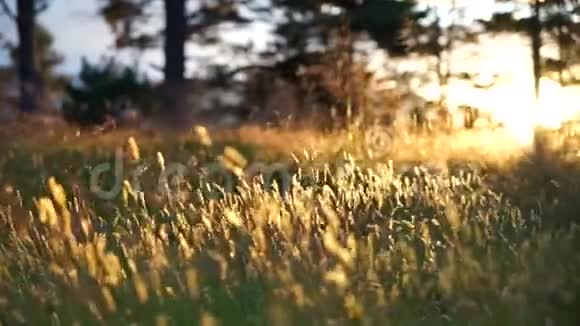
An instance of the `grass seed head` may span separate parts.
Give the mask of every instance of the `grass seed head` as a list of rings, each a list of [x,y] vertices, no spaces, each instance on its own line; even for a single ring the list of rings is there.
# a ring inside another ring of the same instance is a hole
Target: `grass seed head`
[[[61,208],[65,208],[67,204],[66,193],[62,185],[59,184],[54,177],[50,177],[48,181],[48,186],[52,196],[55,201]]]
[[[141,304],[143,304],[147,302],[149,298],[148,288],[146,283],[145,282],[139,275],[135,275],[134,278],[134,286],[135,290],[138,300]]]
[[[198,299],[200,295],[200,290],[199,283],[198,274],[196,270],[192,268],[191,268],[186,271],[186,282],[187,286],[190,296],[194,299]]]
[[[163,171],[165,170],[165,159],[162,153],[161,152],[157,152],[157,161],[159,166],[162,172]]]
[[[194,131],[195,135],[200,143],[205,146],[208,147],[212,146],[212,140],[207,129],[203,126],[194,126]]]
[[[140,154],[140,150],[138,145],[134,137],[130,137],[127,142],[127,149],[130,161],[139,161],[141,157]]]
[[[49,225],[50,226],[56,226],[58,223],[58,215],[54,206],[53,202],[50,198],[44,197],[45,198],[40,198],[38,202],[37,201],[37,206],[39,214],[39,218],[41,222]]]
[[[108,287],[105,286],[101,288],[101,292],[105,305],[105,306],[109,312],[115,312],[117,307],[116,302],[111,291]]]
[[[201,325],[199,326],[217,326],[219,325],[218,321],[211,313],[205,312],[203,313],[202,313],[199,324]]]

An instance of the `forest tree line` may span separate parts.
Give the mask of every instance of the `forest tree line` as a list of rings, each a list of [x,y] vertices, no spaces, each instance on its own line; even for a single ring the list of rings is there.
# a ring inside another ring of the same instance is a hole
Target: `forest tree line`
[[[415,54],[437,58],[438,65],[434,69],[442,86],[451,78],[451,71],[443,66],[444,54],[450,52],[459,43],[473,42],[480,33],[519,33],[529,38],[537,94],[540,76],[554,72],[561,84],[578,82],[571,69],[580,59],[580,0],[495,0],[503,5],[490,19],[468,23],[460,22],[464,10],[457,1],[450,1],[447,12],[419,1],[373,0],[190,0],[99,0],[99,14],[115,35],[115,48],[142,51],[160,48],[163,53],[163,84],[156,86],[144,82],[137,71],[129,66],[120,70],[112,60],[109,65],[97,66],[85,61],[78,77],[85,85],[79,86],[54,71],[64,58],[51,46],[57,35],[52,35],[45,26],[40,25],[38,18],[55,0],[0,0],[1,12],[15,24],[17,32],[16,42],[8,42],[7,46],[19,83],[19,110],[27,114],[42,111],[43,97],[54,87],[64,89],[73,102],[67,113],[70,119],[85,123],[102,123],[111,105],[109,100],[133,99],[135,105],[142,107],[153,101],[148,96],[155,92],[164,116],[181,118],[185,107],[184,95],[191,91],[186,72],[187,57],[186,44],[192,42],[200,46],[217,44],[228,49],[233,56],[251,56],[258,59],[246,66],[234,68],[223,65],[212,66],[207,79],[217,83],[233,79],[240,73],[257,70],[274,71],[291,83],[302,83],[299,67],[319,65],[327,60],[330,78],[318,78],[308,85],[308,89],[316,88],[333,108],[341,108],[343,115],[352,114],[364,101],[357,102],[359,88],[364,87],[365,71],[356,76],[354,60],[358,51],[355,44],[362,41],[374,44],[380,51],[387,51],[390,57],[402,57]],[[264,51],[249,45],[229,44],[221,35],[224,26],[242,29],[254,22],[263,22],[273,27],[273,40]],[[556,44],[559,58],[542,58],[540,49],[545,42]],[[154,33],[143,27],[154,20],[163,21],[163,27]]]

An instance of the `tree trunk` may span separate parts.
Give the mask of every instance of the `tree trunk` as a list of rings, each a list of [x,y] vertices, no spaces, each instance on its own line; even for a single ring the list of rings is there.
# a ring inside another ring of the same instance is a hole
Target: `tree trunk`
[[[458,15],[458,7],[457,0],[452,0],[451,5],[451,9],[449,13],[452,17],[451,23],[447,29],[447,41],[445,45],[445,51],[447,55],[446,64],[446,70],[444,78],[442,97],[439,104],[440,106],[447,102],[449,95],[449,84],[451,79],[452,73],[452,56],[454,49],[454,40],[456,32],[456,15]]]
[[[184,80],[185,70],[185,48],[187,25],[185,0],[164,0],[165,6],[165,42],[164,46],[165,64],[164,69],[165,81],[169,83],[180,83]]]
[[[563,0],[557,1],[558,16],[557,39],[559,55],[559,59],[562,64],[558,68],[559,82],[561,86],[565,86],[564,72],[568,64],[568,60],[567,51],[565,43],[565,21],[564,15],[566,15],[566,5]]]
[[[38,110],[38,99],[42,90],[36,66],[35,53],[35,9],[35,0],[17,0],[17,25],[19,42],[18,55],[18,69],[20,96],[20,107],[23,112],[33,112]]]
[[[187,30],[186,5],[186,0],[164,0],[165,12],[164,54],[165,58],[164,70],[163,105],[167,113],[162,118],[166,120],[174,126],[181,125],[186,126],[189,120],[186,115],[188,106],[187,107],[185,84],[185,46]]]
[[[539,98],[540,88],[540,80],[542,72],[541,56],[540,52],[542,44],[541,38],[542,28],[540,15],[541,1],[539,0],[535,0],[532,5],[533,13],[531,21],[531,25],[530,29],[532,48],[533,71],[534,75],[534,87],[535,95],[536,99]]]
[[[450,69],[450,61],[448,60],[446,70],[444,68],[444,53],[447,49],[447,52],[448,57],[450,53],[451,43],[448,41],[444,48],[440,43],[444,33],[443,28],[440,21],[440,13],[435,9],[436,18],[432,26],[435,34],[434,37],[433,47],[434,53],[436,60],[436,68],[437,80],[440,93],[439,94],[438,104],[440,105],[444,103],[446,96],[446,90],[448,82]],[[450,32],[450,29],[447,31]]]

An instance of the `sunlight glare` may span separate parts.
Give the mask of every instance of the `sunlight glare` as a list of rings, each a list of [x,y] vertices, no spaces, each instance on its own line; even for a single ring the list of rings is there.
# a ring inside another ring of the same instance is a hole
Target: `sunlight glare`
[[[563,88],[556,82],[547,78],[542,78],[540,82],[540,93],[537,100],[532,91],[520,89],[522,87],[513,87],[514,91],[519,88],[518,92],[513,93],[512,98],[520,98],[519,105],[512,106],[511,114],[504,114],[504,123],[506,127],[521,144],[526,146],[533,145],[535,132],[536,128],[552,130],[556,130],[561,128],[564,122],[573,119],[574,110],[572,110],[573,104],[566,99],[564,95]],[[502,116],[496,112],[496,115]]]
[[[451,98],[455,100],[456,105],[460,103],[477,107],[489,114],[497,121],[503,124],[510,135],[516,141],[523,146],[531,146],[534,142],[534,136],[536,128],[555,130],[560,129],[564,122],[572,120],[580,113],[580,109],[575,100],[578,95],[576,90],[561,87],[558,82],[543,77],[540,82],[540,97],[536,100],[533,90],[529,85],[533,83],[520,76],[516,79],[505,79],[486,90],[470,90],[460,83],[452,84],[449,90]]]

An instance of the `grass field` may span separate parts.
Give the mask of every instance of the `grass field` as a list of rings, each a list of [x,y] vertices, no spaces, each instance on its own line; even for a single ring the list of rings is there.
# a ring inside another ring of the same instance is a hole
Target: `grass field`
[[[86,136],[64,128],[53,128],[49,136],[14,127],[3,131],[0,160],[0,323],[4,325],[404,325],[580,325],[580,183],[580,169],[575,152],[560,145],[524,150],[502,138],[500,131],[454,135],[391,137],[378,141],[367,132],[355,131],[324,135],[311,131],[266,130],[252,128],[212,133],[200,128],[184,134],[146,134],[121,130],[105,136]],[[116,186],[117,192],[101,193]]]

